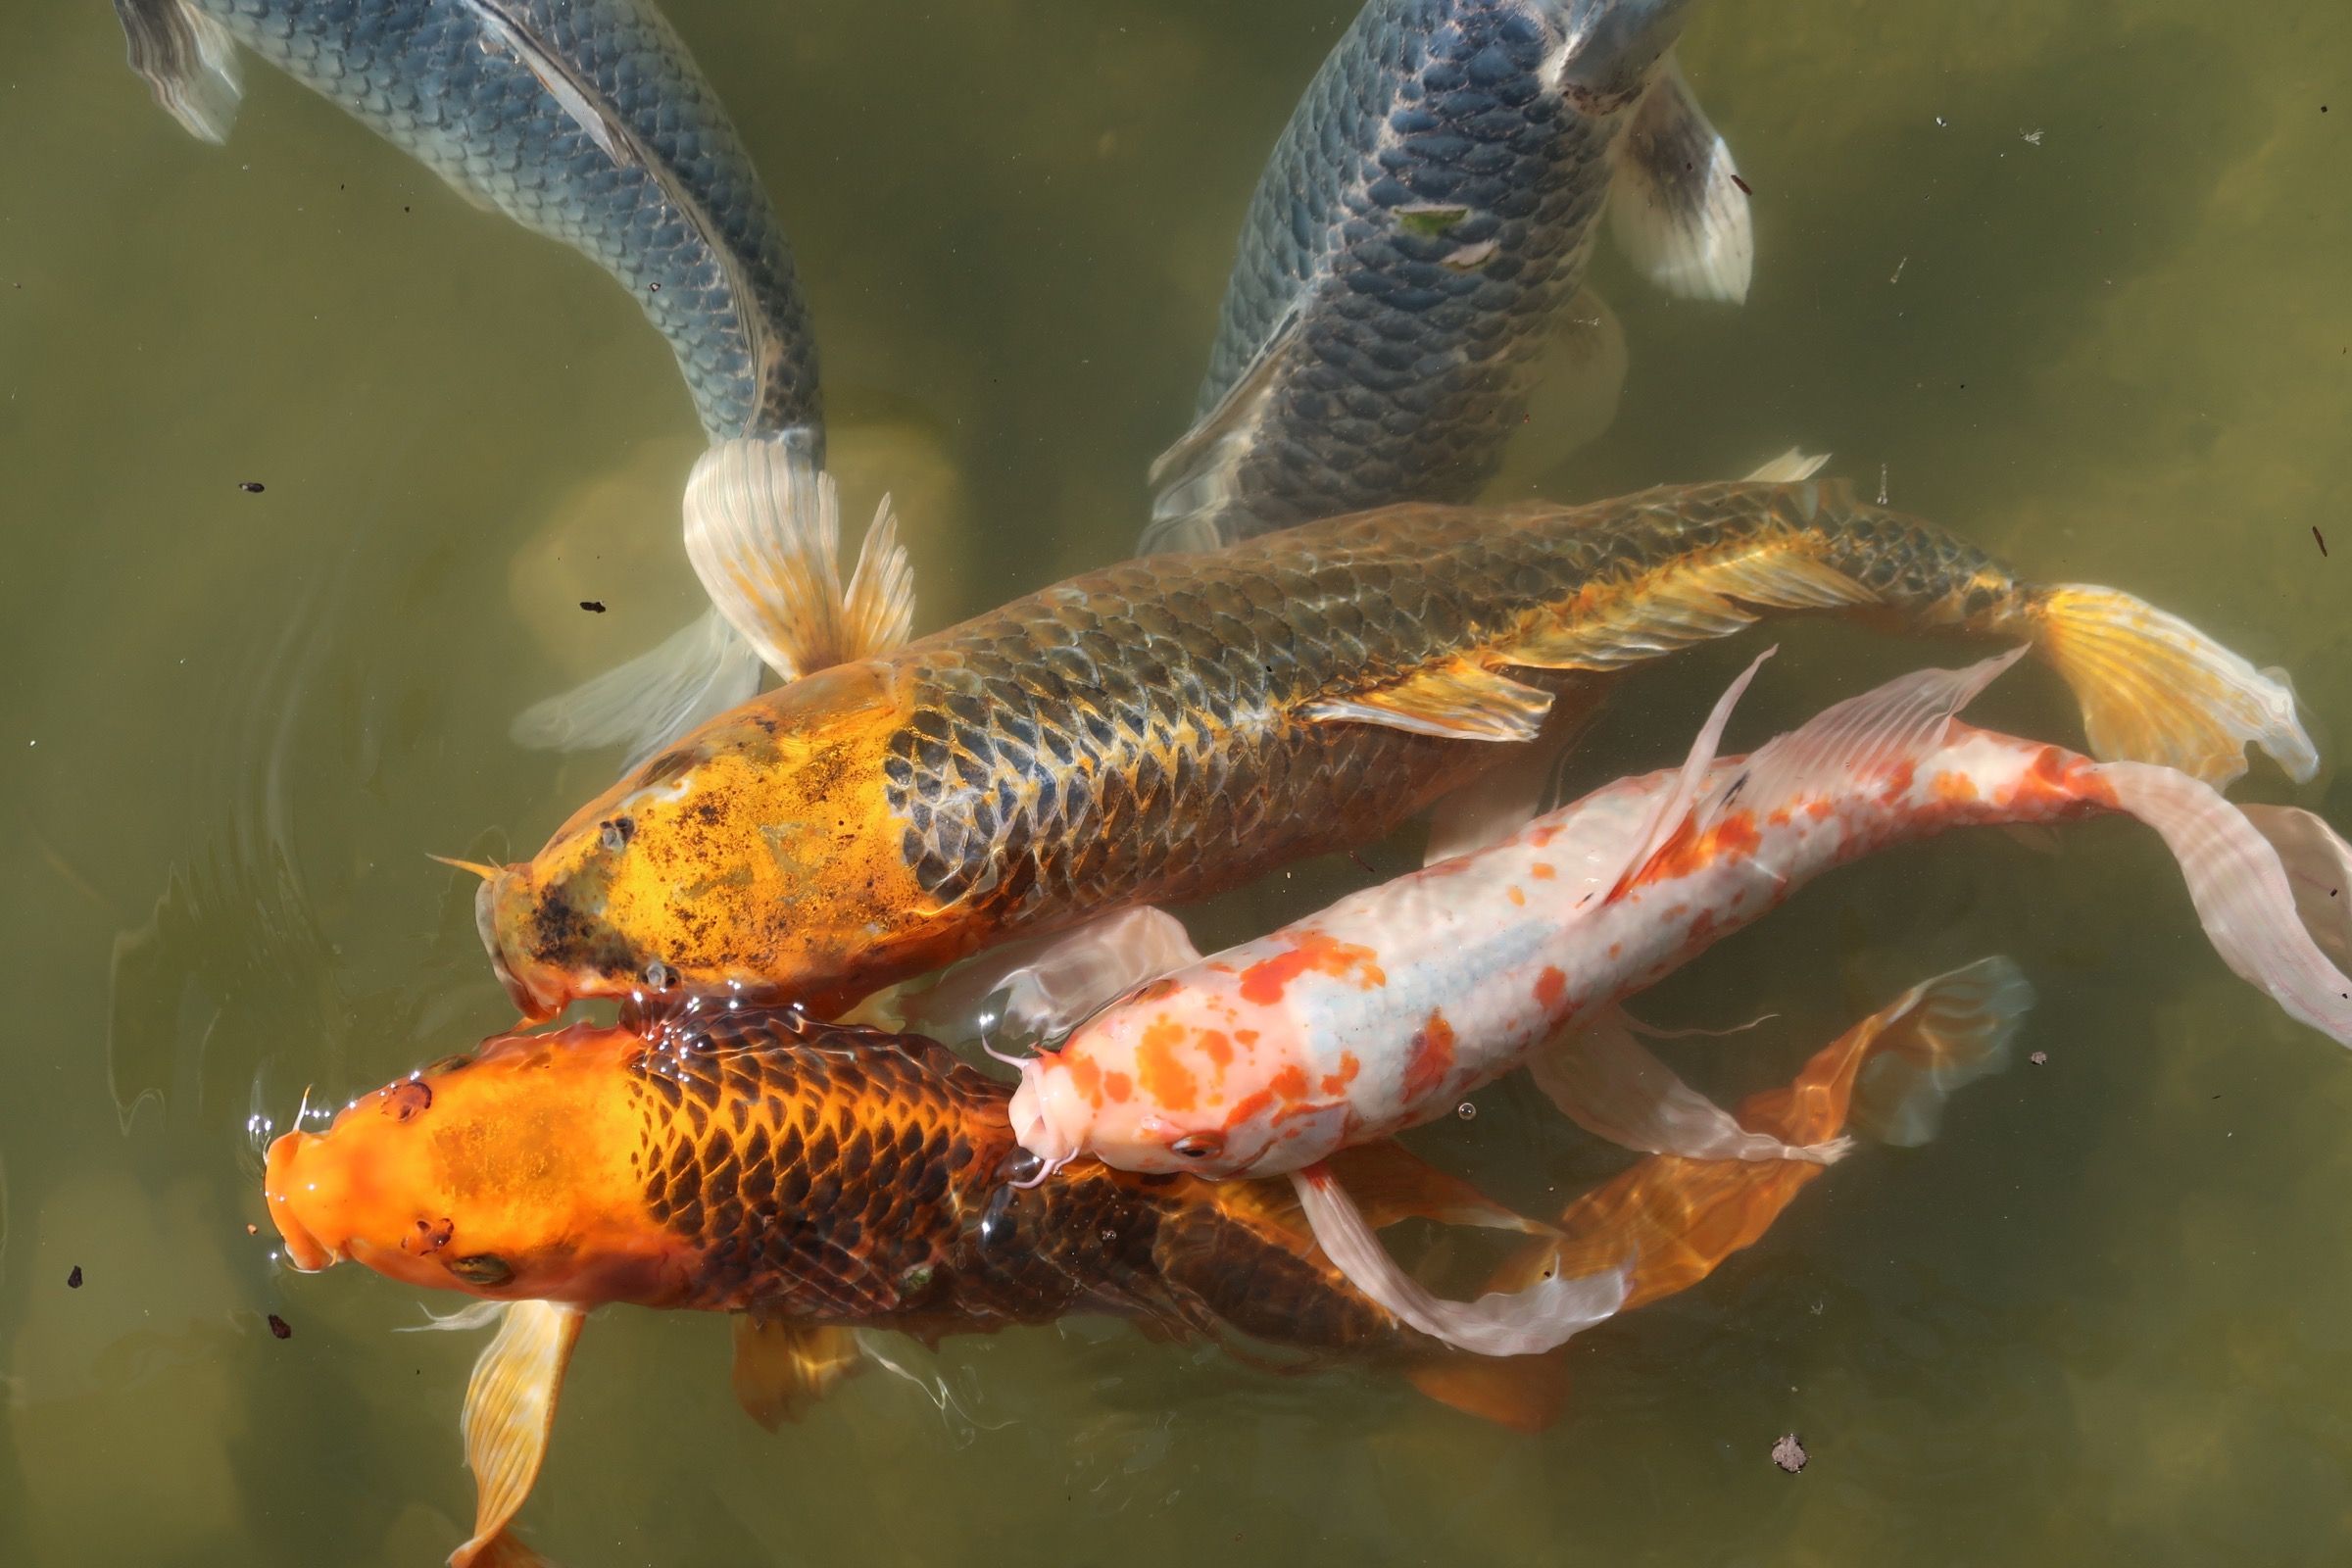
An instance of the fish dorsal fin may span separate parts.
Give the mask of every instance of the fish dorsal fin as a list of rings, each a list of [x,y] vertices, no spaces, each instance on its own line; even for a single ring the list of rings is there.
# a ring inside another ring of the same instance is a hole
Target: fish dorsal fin
[[[1944,1102],[1959,1088],[2006,1068],[2014,1035],[2035,1001],[2034,989],[2017,964],[2006,956],[1992,956],[1922,983],[1874,1017],[1884,1028],[1855,1077],[1848,1118],[1854,1129],[1884,1144],[1914,1148],[1930,1142],[1938,1130]]]
[[[1850,1146],[1843,1138],[1800,1146],[1743,1127],[1732,1113],[1697,1092],[1634,1038],[1624,1013],[1612,1006],[1580,1026],[1555,1037],[1529,1059],[1530,1076],[1559,1110],[1590,1133],[1630,1150],[1705,1160],[1798,1159],[1827,1164],[1842,1156]]]
[[[643,161],[634,135],[590,84],[579,77],[572,64],[544,46],[526,24],[505,14],[512,0],[470,0],[460,8],[473,13],[487,40],[492,40],[532,76],[565,114],[617,168],[641,167]]]
[[[1737,802],[1766,812],[1815,795],[1834,795],[1850,789],[1856,779],[1870,778],[1925,754],[1942,743],[1954,716],[2026,653],[2022,647],[1959,669],[1933,669],[1910,672],[1859,696],[1835,705],[1801,726],[1771,741],[1751,755],[1740,775],[1701,811],[1697,827],[1713,826]]]
[[[1733,709],[1764,662],[1777,653],[1777,647],[1765,650],[1737,677],[1717,701],[1683,764],[1642,822],[1641,829],[1631,837],[1622,863],[1610,874],[1595,878],[1615,898],[1638,873],[1693,822],[1692,807],[1714,760]]]
[[[735,1396],[748,1415],[770,1432],[793,1420],[862,1365],[862,1350],[854,1331],[841,1327],[801,1325],[778,1320],[762,1321],[741,1312],[734,1317],[731,1382]]]
[[[1750,482],[1796,482],[1811,478],[1830,461],[1830,454],[1806,454],[1794,446],[1760,465],[1743,477]]]
[[[1398,1266],[1327,1166],[1319,1164],[1290,1174],[1317,1244],[1336,1268],[1363,1295],[1414,1329],[1454,1348],[1492,1355],[1535,1354],[1554,1348],[1578,1332],[1615,1314],[1625,1298],[1627,1275],[1623,1268],[1571,1279],[1553,1274],[1514,1294],[1491,1294],[1471,1302],[1440,1299]]]
[[[1535,741],[1554,700],[1549,692],[1491,670],[1464,657],[1419,669],[1399,682],[1307,705],[1302,715],[1310,721],[1370,723],[1440,738],[1500,742]]]
[[[715,442],[697,462],[687,484],[683,509],[687,552],[708,593],[728,623],[786,680],[891,651],[908,638],[913,618],[912,573],[885,498],[865,538],[846,593],[836,568],[840,532],[838,488],[797,442],[746,438]]]
[[[544,1461],[564,1373],[586,1313],[579,1306],[537,1300],[513,1301],[494,1339],[479,1356],[468,1383],[461,1425],[466,1458],[478,1490],[474,1534],[450,1556],[450,1568],[469,1568],[502,1560],[500,1539],[527,1496]]]
[[[226,141],[243,92],[234,39],[221,24],[187,0],[116,0],[115,8],[125,34],[129,67],[149,87],[158,103],[193,136],[216,145]]]
[[[1412,1217],[1444,1224],[1517,1231],[1528,1234],[1552,1234],[1552,1227],[1530,1219],[1489,1198],[1470,1183],[1437,1169],[1393,1140],[1343,1149],[1325,1162],[1355,1201],[1368,1224],[1377,1231]]]
[[[1152,516],[1140,541],[1141,554],[1212,549],[1233,541],[1215,526],[1214,515],[1231,498],[1229,447],[1246,441],[1262,404],[1301,332],[1303,312],[1296,306],[1279,320],[1254,355],[1218,401],[1152,464],[1147,480],[1153,487]]]
[[[1677,297],[1743,303],[1753,274],[1754,243],[1750,203],[1727,144],[1708,120],[1671,55],[1635,110],[1619,150],[1608,202],[1613,231],[1628,260],[1653,282]]]

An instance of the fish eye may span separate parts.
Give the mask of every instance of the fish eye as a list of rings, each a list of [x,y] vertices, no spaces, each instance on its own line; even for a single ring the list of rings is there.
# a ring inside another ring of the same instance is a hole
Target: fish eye
[[[396,1086],[387,1093],[381,1106],[382,1112],[403,1123],[409,1122],[431,1105],[433,1098],[431,1089],[423,1082],[413,1079]]]
[[[1185,1158],[1196,1159],[1213,1157],[1222,1152],[1223,1140],[1216,1133],[1195,1132],[1176,1139],[1168,1146],[1171,1152]]]
[[[495,1253],[474,1253],[449,1260],[446,1266],[455,1277],[467,1284],[484,1287],[495,1287],[512,1281],[514,1270],[508,1262]]]

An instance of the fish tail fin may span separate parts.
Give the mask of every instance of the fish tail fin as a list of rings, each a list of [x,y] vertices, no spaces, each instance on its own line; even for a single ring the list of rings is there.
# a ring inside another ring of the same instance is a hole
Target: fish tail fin
[[[2118,808],[2157,830],[2177,859],[2203,928],[2218,954],[2231,970],[2270,996],[2291,1016],[2352,1047],[2352,980],[2329,959],[2308,927],[2286,858],[2253,819],[2202,781],[2181,771],[2132,761],[2100,763],[2095,772],[2112,789]],[[2327,861],[2343,854],[2341,841],[2319,823],[2324,837],[2312,834],[2294,854],[2295,868],[2306,875],[2328,875]],[[2308,830],[2310,823],[2272,816],[2274,826],[2288,820]]]
[[[1530,1356],[1494,1356],[1454,1352],[1417,1364],[1406,1371],[1407,1380],[1423,1395],[1451,1408],[1514,1432],[1532,1435],[1551,1427],[1565,1409],[1570,1391],[1565,1348]]]
[[[538,1300],[513,1301],[496,1336],[477,1360],[466,1390],[462,1425],[466,1463],[476,1482],[477,1505],[474,1533],[449,1558],[450,1568],[476,1568],[535,1560],[514,1554],[529,1550],[506,1536],[507,1528],[527,1496],[544,1462],[564,1373],[586,1312],[579,1307]]]
[[[2038,651],[2066,680],[2081,705],[2089,749],[2099,760],[2161,763],[2222,787],[2242,774],[2249,742],[2267,752],[2295,782],[2306,782],[2318,771],[2318,753],[2298,717],[2294,694],[2283,671],[2262,670],[2183,620],[2121,591],[2090,585],[2063,585],[2035,590],[2028,610]]]
[[[1359,1292],[1414,1330],[1452,1348],[1485,1355],[1520,1356],[1549,1351],[1580,1331],[1616,1314],[1627,1295],[1628,1273],[1624,1266],[1572,1278],[1555,1271],[1517,1292],[1489,1294],[1469,1302],[1440,1299],[1403,1270],[1384,1247],[1356,1205],[1327,1168],[1317,1164],[1292,1174],[1292,1182],[1316,1242],[1328,1259]]]
[[[1753,274],[1754,239],[1748,197],[1725,140],[1707,119],[1678,66],[1669,60],[1635,111],[1619,154],[1608,202],[1613,232],[1628,260],[1653,282],[1677,297],[1743,303]]]
[[[236,47],[225,27],[185,0],[115,0],[115,9],[125,34],[128,65],[148,85],[158,104],[195,137],[213,144],[224,143],[235,117],[243,89]]]
[[[845,590],[837,566],[840,533],[838,489],[832,476],[818,467],[807,441],[743,438],[717,441],[697,461],[686,487],[683,511],[687,554],[718,612],[780,676],[788,681],[834,664],[869,658],[903,644],[910,634],[914,610],[912,572],[885,497]]]
[[[1961,1087],[2006,1068],[2017,1030],[2035,1000],[2034,988],[2012,958],[1992,956],[1918,985],[1873,1018],[1881,1027],[1856,1076],[1847,1120],[1853,1130],[1892,1147],[1919,1147],[1936,1136],[1944,1102]]]
[[[2320,949],[2338,969],[2352,975],[2352,848],[2328,823],[2309,811],[2285,807],[2247,805],[2238,809],[2274,849],[2285,870],[2300,921]]]
[[[629,754],[624,771],[635,767],[701,723],[748,700],[759,690],[761,663],[759,652],[737,634],[715,611],[710,611],[651,650],[569,690],[526,708],[510,725],[510,734],[519,745],[542,750],[580,751],[626,743]]]

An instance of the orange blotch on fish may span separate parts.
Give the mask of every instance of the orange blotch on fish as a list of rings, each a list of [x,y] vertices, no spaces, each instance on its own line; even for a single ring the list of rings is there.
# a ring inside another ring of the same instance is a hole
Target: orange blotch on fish
[[[1260,1089],[1233,1102],[1226,1113],[1223,1125],[1228,1130],[1242,1124],[1261,1111],[1271,1102],[1273,1096],[1269,1090]]]
[[[1705,868],[1721,857],[1752,854],[1762,841],[1752,812],[1744,810],[1731,813],[1702,832],[1695,832],[1688,821],[1637,875],[1636,881],[1650,882],[1688,876]]]
[[[1537,880],[1552,880],[1556,875],[1554,867],[1547,862],[1537,862],[1530,867],[1530,875]]]
[[[1956,805],[1972,803],[1980,799],[1980,792],[1973,778],[1962,772],[1948,770],[1937,773],[1934,782],[1935,799],[1942,803]]]
[[[1413,1035],[1403,1080],[1403,1096],[1410,1102],[1436,1091],[1446,1080],[1455,1059],[1456,1034],[1441,1009],[1433,1009],[1423,1026]]]
[[[1343,1053],[1339,1071],[1324,1076],[1321,1083],[1322,1094],[1335,1097],[1343,1093],[1359,1073],[1361,1064],[1358,1058],[1351,1053]]]
[[[1101,1095],[1115,1102],[1124,1102],[1132,1097],[1134,1083],[1127,1073],[1112,1070],[1102,1077]]]
[[[1284,1068],[1271,1079],[1267,1087],[1269,1092],[1275,1097],[1286,1101],[1297,1101],[1304,1098],[1308,1091],[1308,1082],[1302,1069],[1295,1063]]]
[[[1556,836],[1558,829],[1556,825],[1547,825],[1534,829],[1528,836],[1528,843],[1539,849],[1546,847]]]
[[[1559,968],[1547,965],[1541,971],[1534,988],[1534,996],[1541,1005],[1548,1009],[1558,1008],[1565,996],[1565,975]]]
[[[1290,981],[1310,970],[1343,980],[1353,973],[1362,989],[1370,990],[1385,985],[1386,977],[1371,949],[1335,940],[1321,931],[1309,929],[1294,935],[1291,950],[1248,966],[1241,974],[1241,997],[1256,1005],[1270,1005],[1280,1002]]]
[[[1233,1057],[1232,1040],[1222,1031],[1210,1030],[1202,1032],[1199,1038],[1199,1044],[1203,1054],[1220,1069],[1230,1064]]]
[[[1524,906],[1526,903],[1526,896],[1520,888],[1514,885],[1506,890],[1507,896],[1515,906]]]
[[[1915,779],[1915,767],[1911,759],[1900,759],[1887,769],[1885,796],[1890,799],[1910,791]]]
[[[1809,802],[1806,807],[1807,813],[1816,821],[1826,821],[1833,813],[1833,805],[1827,797],[1820,797]]]
[[[1100,1110],[1103,1094],[1102,1073],[1100,1064],[1089,1056],[1081,1054],[1059,1058],[1064,1061],[1072,1087]]]
[[[1181,1025],[1163,1020],[1147,1026],[1136,1053],[1138,1084],[1149,1099],[1171,1110],[1191,1110],[1197,1105],[1198,1081],[1192,1071],[1178,1058],[1177,1052],[1189,1034]]]

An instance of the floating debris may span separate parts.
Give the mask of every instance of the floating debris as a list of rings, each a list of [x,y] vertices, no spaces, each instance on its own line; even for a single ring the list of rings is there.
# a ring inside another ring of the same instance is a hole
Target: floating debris
[[[2318,525],[2314,524],[2311,529],[2314,538],[2324,558],[2328,554],[2327,545],[2323,534]]]
[[[2031,1054],[2029,1059],[2032,1065],[2038,1067],[2047,1064],[2048,1056],[2046,1051],[2037,1051]]]
[[[607,612],[608,606],[602,600],[583,600],[578,602],[582,611],[600,614]]]
[[[1773,1463],[1786,1472],[1791,1474],[1801,1472],[1809,1461],[1809,1455],[1794,1431],[1782,1435],[1774,1445],[1770,1455]]]
[[[1478,1113],[1477,1106],[1473,1102],[1466,1101],[1458,1105],[1456,1111],[1457,1117],[1464,1121],[1474,1120]]]
[[[274,1313],[270,1313],[267,1318],[270,1329],[273,1337],[281,1341],[291,1338],[292,1330],[282,1317]]]
[[[67,1279],[69,1289],[80,1289],[83,1283],[83,1272],[80,1266],[77,1264],[72,1267]]]
[[[2043,131],[2037,128],[2033,130],[2021,132],[2022,139],[2030,145],[2039,147],[2042,143]]]
[[[264,493],[266,487],[263,482],[259,481],[248,480],[240,482],[238,488],[245,493],[254,494]]]

